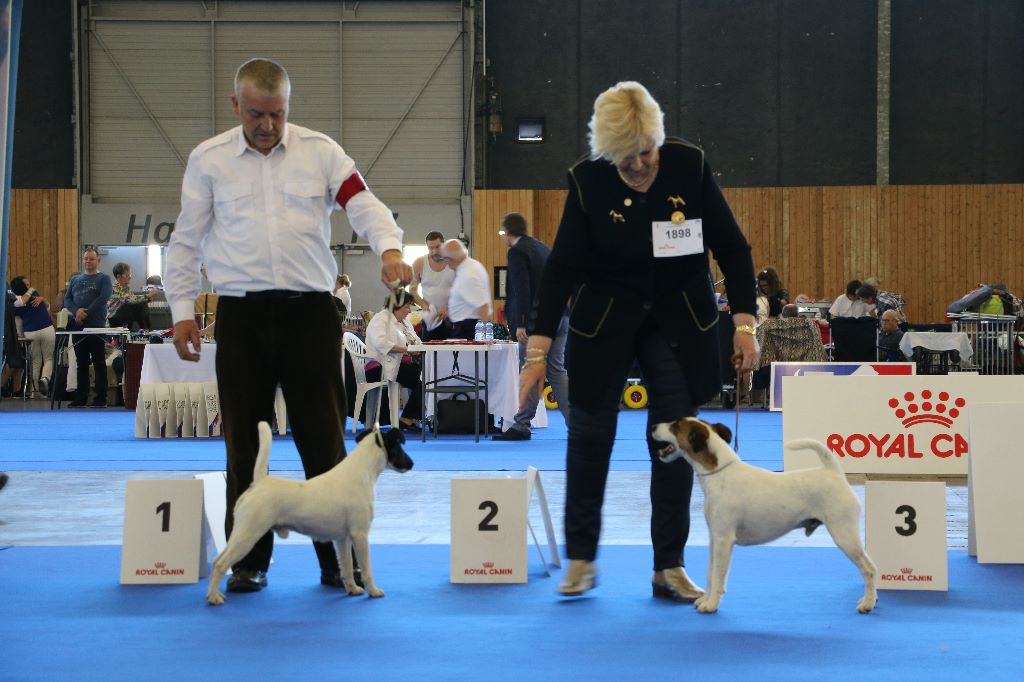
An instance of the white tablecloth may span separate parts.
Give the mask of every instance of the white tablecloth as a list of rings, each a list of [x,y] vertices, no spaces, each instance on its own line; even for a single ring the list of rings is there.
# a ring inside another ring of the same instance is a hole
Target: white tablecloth
[[[963,332],[922,332],[910,331],[905,333],[900,342],[900,349],[907,358],[913,356],[913,347],[921,347],[934,351],[958,350],[963,361],[969,361],[974,354],[967,334]]]
[[[143,364],[139,384],[158,383],[193,383],[216,382],[215,368],[216,344],[210,343],[202,344],[199,362],[184,361],[180,359],[173,344],[166,343],[162,344],[148,344],[144,350]]]
[[[452,375],[454,352],[459,351],[459,369],[461,374],[472,377],[474,373],[474,353],[479,354],[479,371],[483,375],[485,363],[483,353],[487,354],[488,409],[491,414],[504,419],[506,428],[511,425],[518,410],[519,364],[518,343],[497,343],[485,345],[422,344],[410,346],[410,351],[422,351],[428,379]],[[542,399],[531,425],[540,428],[547,426],[546,410]],[[428,393],[423,415],[430,416],[433,412],[433,395]],[[437,351],[437,369],[434,368],[434,351]]]

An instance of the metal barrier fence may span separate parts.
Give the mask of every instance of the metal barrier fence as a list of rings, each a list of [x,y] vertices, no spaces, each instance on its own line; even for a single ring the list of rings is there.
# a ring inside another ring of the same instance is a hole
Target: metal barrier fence
[[[999,315],[982,315],[974,313],[949,314],[953,322],[953,331],[963,332],[967,334],[974,353],[969,363],[963,363],[962,367],[963,371],[977,371],[981,374],[992,375],[1008,375],[1014,373],[1013,350],[1015,316]]]

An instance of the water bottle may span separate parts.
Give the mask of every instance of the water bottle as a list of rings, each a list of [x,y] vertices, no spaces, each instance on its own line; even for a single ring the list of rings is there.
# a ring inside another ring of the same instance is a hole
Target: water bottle
[[[474,339],[475,341],[479,341],[483,340],[484,336],[484,329],[483,322],[478,320],[475,326]]]
[[[493,330],[493,326],[492,322],[488,321],[485,326],[484,336],[484,340],[489,341],[493,341],[494,339]]]

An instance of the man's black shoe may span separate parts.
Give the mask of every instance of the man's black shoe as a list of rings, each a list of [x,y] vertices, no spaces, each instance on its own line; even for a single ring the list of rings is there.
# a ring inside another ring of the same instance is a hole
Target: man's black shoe
[[[0,491],[4,488],[7,483],[9,479],[9,475],[5,473],[0,473]]]
[[[90,408],[105,408],[108,406],[106,400],[93,400],[89,405]]]
[[[82,400],[75,400],[68,403],[67,408],[85,408],[87,405],[86,401]]]
[[[267,586],[267,578],[265,572],[257,570],[240,569],[234,571],[228,580],[227,585],[227,592],[242,593],[258,592]]]
[[[503,433],[497,434],[492,437],[492,440],[497,441],[526,441],[531,440],[532,434],[528,431],[523,431],[515,428],[511,428]]]
[[[345,589],[345,584],[344,579],[339,570],[322,570],[320,580],[321,584],[327,586]],[[354,568],[354,582],[359,587],[364,587],[361,576],[361,572],[358,568]]]

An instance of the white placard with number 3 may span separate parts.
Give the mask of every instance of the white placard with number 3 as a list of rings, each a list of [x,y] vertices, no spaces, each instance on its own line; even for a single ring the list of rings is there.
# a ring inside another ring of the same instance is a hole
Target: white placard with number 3
[[[877,589],[884,589],[948,591],[948,568],[945,484],[940,481],[931,482],[911,481],[868,481],[865,486],[866,518],[866,550],[878,568]]]

